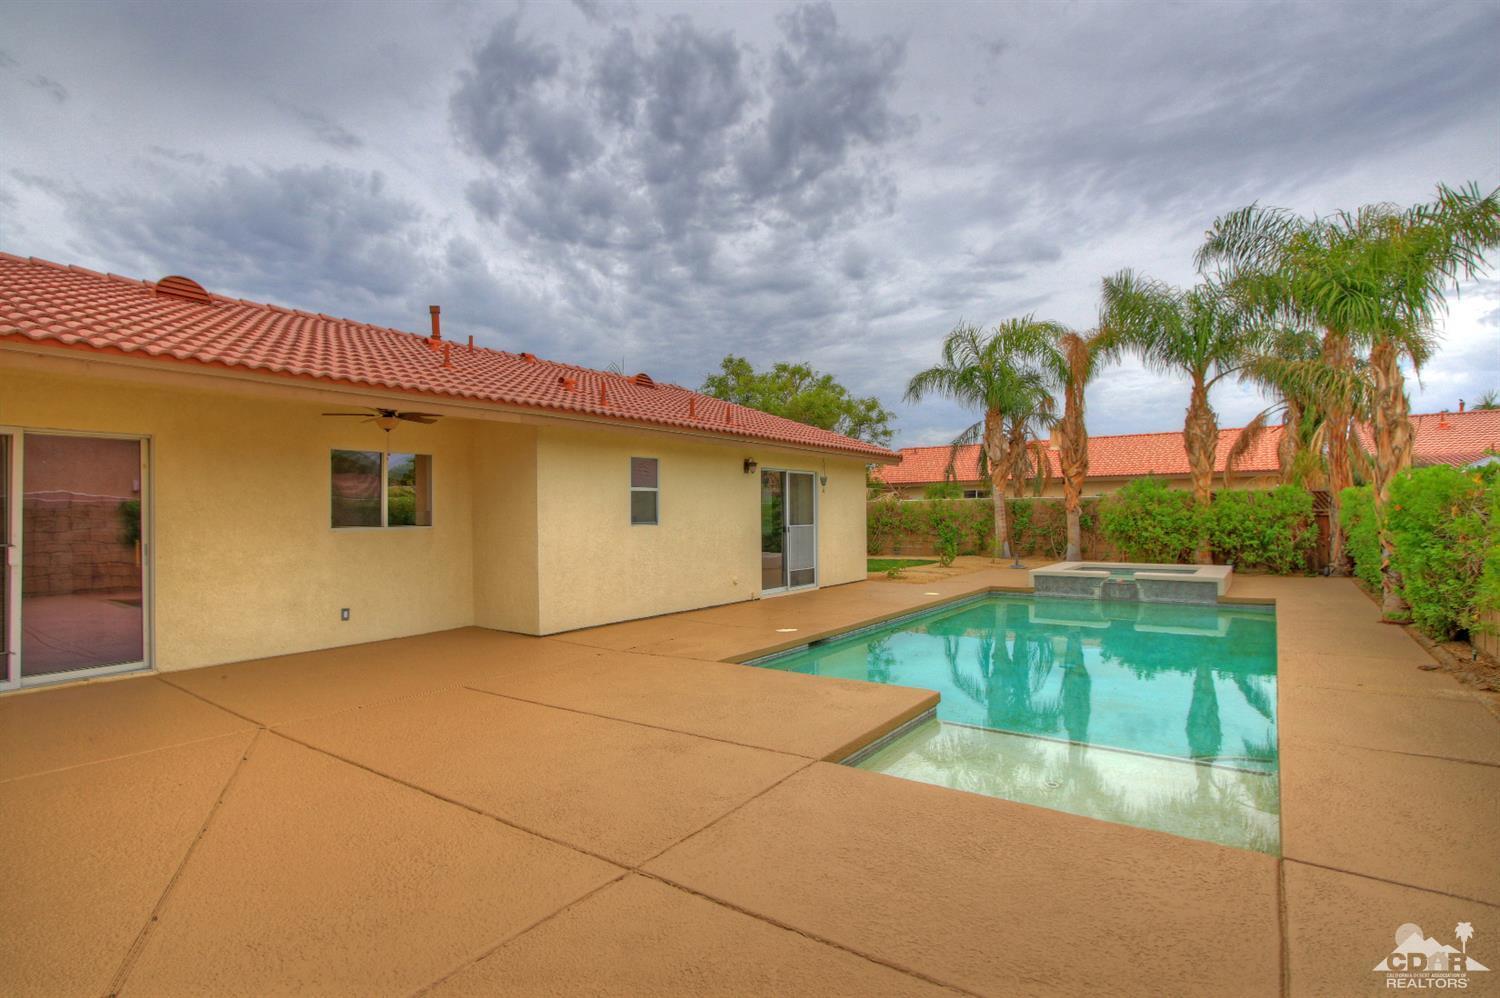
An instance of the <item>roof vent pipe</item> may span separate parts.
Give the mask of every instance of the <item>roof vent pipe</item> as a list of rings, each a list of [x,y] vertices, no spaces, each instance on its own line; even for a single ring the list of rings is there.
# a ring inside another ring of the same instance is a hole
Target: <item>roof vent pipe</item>
[[[431,338],[435,341],[439,341],[442,339],[440,329],[440,306],[436,305],[430,305],[429,310],[431,318]]]
[[[1466,404],[1464,399],[1460,398],[1458,401],[1458,407],[1457,411],[1461,414],[1464,413]]]

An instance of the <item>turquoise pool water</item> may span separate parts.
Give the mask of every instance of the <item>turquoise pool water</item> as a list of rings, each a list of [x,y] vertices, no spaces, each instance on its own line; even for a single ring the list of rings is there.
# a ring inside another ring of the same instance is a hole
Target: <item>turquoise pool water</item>
[[[1270,852],[1279,850],[1275,617],[1266,609],[1064,600],[997,595],[950,606],[755,663],[763,667],[931,689],[941,694],[936,721],[892,742],[856,764],[866,768],[1034,804]]]

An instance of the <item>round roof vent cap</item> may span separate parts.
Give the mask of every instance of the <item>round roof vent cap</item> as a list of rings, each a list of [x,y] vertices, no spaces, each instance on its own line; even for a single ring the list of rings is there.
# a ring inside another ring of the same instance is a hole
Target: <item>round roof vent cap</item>
[[[212,298],[205,288],[190,278],[179,275],[169,275],[159,280],[154,287],[158,295],[176,298],[200,304],[212,304]]]

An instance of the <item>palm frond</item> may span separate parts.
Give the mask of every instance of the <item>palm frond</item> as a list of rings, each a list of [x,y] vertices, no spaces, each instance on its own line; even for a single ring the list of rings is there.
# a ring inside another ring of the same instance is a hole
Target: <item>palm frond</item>
[[[960,452],[964,447],[982,444],[986,424],[982,420],[971,425],[955,437],[950,446],[948,461],[945,467],[945,480],[956,480],[956,465]],[[979,476],[982,480],[988,476],[986,450],[982,445],[978,449]]]
[[[1260,412],[1242,428],[1235,442],[1226,455],[1223,473],[1223,482],[1226,489],[1231,488],[1232,475],[1237,466],[1260,441],[1270,427],[1269,418],[1274,406]]]

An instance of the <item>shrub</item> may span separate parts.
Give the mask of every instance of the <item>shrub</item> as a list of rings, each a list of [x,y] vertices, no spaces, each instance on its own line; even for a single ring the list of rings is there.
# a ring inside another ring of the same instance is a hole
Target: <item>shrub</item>
[[[867,553],[872,555],[879,554],[912,526],[907,512],[908,506],[891,492],[880,498],[869,503],[867,509]]]
[[[121,532],[119,540],[122,546],[132,547],[141,540],[141,505],[138,499],[122,500],[118,506],[118,511],[121,521]]]
[[[395,487],[390,491],[387,501],[388,521],[391,526],[410,526],[416,524],[416,507],[414,490],[410,488]]]
[[[970,530],[971,541],[967,549],[976,554],[993,555],[994,551],[992,547],[994,503],[993,497],[980,500],[971,501],[967,504],[972,508],[972,520]]]
[[[934,539],[934,547],[940,562],[945,567],[951,564],[958,555],[961,540],[966,531],[966,517],[959,503],[951,500],[938,500],[926,503],[928,516]]]
[[[1439,465],[1403,472],[1392,483],[1388,514],[1394,547],[1395,566],[1401,574],[1404,595],[1411,608],[1412,622],[1433,637],[1446,638],[1477,627],[1481,610],[1494,605],[1493,591],[1481,592],[1486,579],[1486,560],[1494,561],[1497,543],[1494,487],[1485,474]]]
[[[1066,548],[1066,514],[1062,499],[1026,498],[1008,500],[1007,507],[1015,548],[1018,554],[1061,557]]]
[[[1191,493],[1171,489],[1158,479],[1142,478],[1131,482],[1100,503],[1099,516],[1102,533],[1109,543],[1126,561],[1172,563],[1191,561],[1203,536],[1204,518],[1195,505]]]
[[[929,500],[935,500],[958,499],[962,497],[962,490],[958,483],[947,481],[927,484],[924,489],[924,497]]]
[[[938,523],[945,532],[957,526],[955,553],[992,555],[993,499],[902,501],[889,494],[867,504],[867,548],[870,555],[884,554],[896,540],[908,539],[915,544],[941,552],[938,534]],[[1066,548],[1066,520],[1063,500],[1055,498],[1008,499],[1007,510],[1013,519],[1012,530],[1017,548],[1022,554],[1061,557]],[[1084,499],[1081,520],[1085,550],[1099,551],[1097,499]]]
[[[1265,491],[1223,491],[1216,494],[1206,516],[1206,530],[1216,561],[1244,569],[1260,569],[1280,574],[1306,571],[1310,552],[1318,537],[1313,515],[1313,496],[1297,486],[1284,485]]]
[[[1344,489],[1340,494],[1340,522],[1345,534],[1346,553],[1352,562],[1354,575],[1370,589],[1380,588],[1380,551],[1370,486],[1357,486]]]

